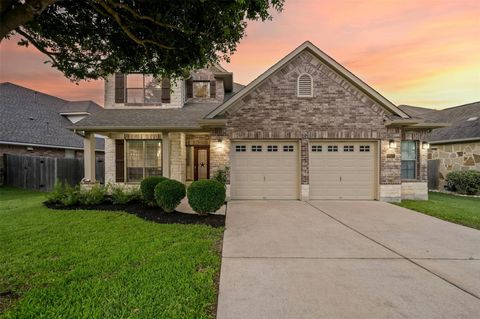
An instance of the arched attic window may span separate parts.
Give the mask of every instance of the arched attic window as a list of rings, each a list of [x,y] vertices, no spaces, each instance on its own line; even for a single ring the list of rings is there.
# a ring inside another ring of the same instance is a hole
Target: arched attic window
[[[313,97],[313,80],[311,75],[306,73],[301,73],[303,74],[300,74],[297,80],[297,96],[300,97]]]

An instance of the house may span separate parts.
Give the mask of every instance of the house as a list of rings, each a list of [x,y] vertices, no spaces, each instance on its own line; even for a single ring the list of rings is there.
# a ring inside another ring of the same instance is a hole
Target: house
[[[399,201],[403,198],[427,199],[427,131],[443,125],[411,117],[311,43],[305,42],[239,91],[232,74],[218,66],[192,72],[190,78],[176,81],[158,80],[143,74],[113,75],[105,82],[105,109],[76,123],[72,128],[85,136],[85,157],[89,159],[95,146],[94,134],[106,135],[106,181],[133,185],[149,175],[162,175],[184,182],[210,177],[219,169],[230,167],[227,195],[232,199],[346,199]],[[85,165],[85,176],[91,180],[95,175],[94,165]]]
[[[83,154],[83,138],[69,130],[69,126],[83,118],[102,110],[101,106],[91,101],[69,101],[11,83],[5,82],[0,84],[0,156],[4,154],[33,155],[51,157],[81,158]],[[103,155],[103,139],[98,139],[96,152]]]
[[[429,150],[428,157],[431,167],[436,170],[433,172],[434,178],[433,188],[444,189],[446,176],[450,171],[469,170],[480,170],[480,102],[476,102],[440,110],[434,110],[426,108],[407,106],[400,106],[404,111],[410,114],[415,113],[417,116],[433,122],[449,122],[450,126],[434,130],[429,134],[429,141],[431,146]]]
[[[39,156],[61,158],[83,158],[83,138],[72,132],[67,128],[77,121],[91,114],[101,111],[102,107],[91,101],[68,101],[8,82],[0,83],[0,186],[3,182],[4,174],[4,154]],[[104,143],[102,138],[98,138],[96,145],[97,158],[101,158],[104,154]]]

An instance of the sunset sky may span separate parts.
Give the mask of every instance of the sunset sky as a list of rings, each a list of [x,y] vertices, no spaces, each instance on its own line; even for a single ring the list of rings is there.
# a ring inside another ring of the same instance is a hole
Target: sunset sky
[[[248,83],[304,41],[309,40],[346,67],[394,103],[441,108],[463,104],[480,100],[480,1],[475,0],[287,0],[284,11],[275,15],[273,21],[262,23],[250,23],[245,37],[238,46],[238,51],[232,56],[230,64],[223,63],[224,67],[233,72],[235,81],[244,84]],[[0,82],[8,81],[67,99],[82,100],[91,99],[103,105],[103,81],[83,82],[76,85],[63,78],[62,74],[43,63],[47,58],[33,48],[17,47],[17,37],[0,44]]]

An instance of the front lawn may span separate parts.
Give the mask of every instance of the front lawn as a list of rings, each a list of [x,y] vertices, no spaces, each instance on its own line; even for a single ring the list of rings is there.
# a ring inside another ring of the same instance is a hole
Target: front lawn
[[[464,197],[434,192],[430,192],[428,201],[403,200],[399,205],[403,207],[423,213],[445,220],[455,223],[478,229],[480,229],[480,198]]]
[[[9,188],[0,188],[0,318],[213,318],[217,295],[216,282],[221,260],[219,250],[223,229],[200,225],[159,224],[143,220],[133,215],[120,212],[90,211],[65,211],[48,209],[42,206],[45,194]]]

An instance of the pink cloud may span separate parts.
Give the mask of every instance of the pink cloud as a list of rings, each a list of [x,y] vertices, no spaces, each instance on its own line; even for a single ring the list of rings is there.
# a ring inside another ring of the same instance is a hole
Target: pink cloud
[[[287,0],[284,11],[279,14],[275,13],[273,21],[249,23],[246,37],[241,42],[236,53],[232,56],[230,64],[225,64],[226,68],[234,72],[235,80],[245,85],[305,40],[311,41],[389,98],[398,104],[405,103],[438,106],[437,92],[450,92],[448,97],[441,97],[447,106],[480,100],[480,79],[474,74],[480,74],[479,54],[480,50],[480,1],[474,0],[387,0],[371,0],[367,1],[353,0]],[[0,51],[0,80],[15,82],[67,98],[92,99],[103,104],[102,81],[86,82],[75,85],[64,79],[60,73],[42,62],[47,59],[34,49],[18,48],[13,40],[1,42]],[[443,81],[450,74],[455,76],[455,82]]]

